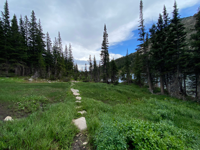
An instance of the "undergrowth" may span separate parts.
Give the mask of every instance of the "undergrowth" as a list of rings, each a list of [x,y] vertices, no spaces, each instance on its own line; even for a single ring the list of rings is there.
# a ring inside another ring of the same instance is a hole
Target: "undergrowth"
[[[97,149],[149,149],[200,149],[199,137],[200,133],[200,105],[197,103],[184,101],[182,100],[176,99],[166,95],[153,95],[145,88],[141,88],[135,85],[109,85],[101,83],[77,83],[74,88],[79,89],[82,97],[82,108],[87,111],[86,117],[90,139],[91,144]]]

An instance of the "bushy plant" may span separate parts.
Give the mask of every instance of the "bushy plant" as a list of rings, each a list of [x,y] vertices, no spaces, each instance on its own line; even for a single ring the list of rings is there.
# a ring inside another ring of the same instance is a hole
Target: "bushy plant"
[[[33,112],[39,109],[41,108],[39,107],[44,107],[45,104],[48,103],[48,99],[44,96],[40,96],[30,95],[31,96],[23,97],[22,98],[19,102],[16,102],[17,109],[21,111],[29,112]]]
[[[96,135],[94,139],[94,143],[96,147],[99,150],[110,149],[117,149],[119,150],[131,148],[132,149],[150,149],[154,150],[159,149],[181,149],[179,150],[188,149],[195,149],[197,145],[193,143],[198,143],[198,138],[193,133],[186,131],[180,129],[170,125],[163,123],[152,123],[140,120],[131,120],[133,121],[117,122],[118,121],[106,122],[102,123],[101,127],[97,130]]]
[[[70,82],[70,77],[64,77],[63,80],[63,82]]]

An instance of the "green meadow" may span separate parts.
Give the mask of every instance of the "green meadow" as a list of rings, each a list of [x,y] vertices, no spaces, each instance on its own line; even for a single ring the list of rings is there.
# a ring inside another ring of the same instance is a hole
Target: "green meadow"
[[[149,92],[147,88],[141,88],[136,85],[126,85],[124,84],[114,85],[102,83],[92,83],[78,82],[72,87],[79,90],[82,98],[82,103],[77,105],[83,106],[79,110],[85,110],[88,112],[83,115],[86,119],[88,128],[87,133],[89,141],[89,148],[101,150],[143,149],[177,149],[184,150],[192,149],[196,150],[200,149],[200,105],[195,102],[190,102],[176,99],[166,95],[154,95]],[[72,149],[73,138],[79,131],[72,123],[72,119],[83,116],[77,113],[75,99],[70,90],[71,82],[53,82],[49,83],[43,80],[31,83],[20,78],[0,78],[0,106],[3,110],[0,110],[1,119],[0,124],[0,149],[39,149],[43,150],[50,149]],[[14,121],[3,122],[3,118],[9,115],[13,117]]]
[[[116,85],[110,85],[102,83],[82,83],[84,82],[75,84],[74,88],[79,89],[83,100],[82,105],[83,109],[87,111],[86,118],[90,137],[90,141],[94,148],[99,150],[110,149],[153,149],[151,150],[160,149],[200,149],[200,141],[199,137],[200,133],[200,105],[196,103],[176,99],[166,95],[152,95],[147,88],[141,88],[136,85],[126,85],[122,84]]]

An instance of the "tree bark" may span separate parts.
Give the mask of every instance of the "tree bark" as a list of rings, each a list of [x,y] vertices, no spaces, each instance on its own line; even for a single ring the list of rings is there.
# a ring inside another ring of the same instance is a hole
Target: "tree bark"
[[[187,95],[186,92],[186,83],[185,79],[186,81],[186,76],[184,72],[184,80],[183,78],[184,82],[184,88],[183,89],[185,97]]]
[[[160,84],[161,94],[164,94],[164,79],[163,75],[160,75]]]
[[[148,85],[149,85],[149,91],[152,93],[153,93],[153,86],[152,85],[151,75],[149,70],[149,65],[147,64]],[[147,62],[148,63],[148,62]]]
[[[197,98],[199,102],[200,100],[200,83],[199,78],[200,80],[200,75],[198,75],[197,82]]]

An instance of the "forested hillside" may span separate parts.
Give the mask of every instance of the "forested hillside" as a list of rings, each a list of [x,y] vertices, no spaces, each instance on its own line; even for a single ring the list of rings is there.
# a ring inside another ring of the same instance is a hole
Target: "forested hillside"
[[[63,46],[60,31],[58,35],[52,43],[49,33],[43,34],[42,25],[40,19],[37,19],[34,11],[33,10],[29,19],[27,16],[17,18],[15,14],[11,20],[10,18],[8,4],[6,0],[0,21],[0,76],[5,76],[9,77],[14,76],[31,76],[35,78],[43,78],[52,80],[61,79],[64,81],[77,80],[81,80],[85,82],[96,82],[113,83],[118,84],[118,80],[119,78],[125,82],[137,84],[141,86],[148,85],[151,93],[153,93],[157,85],[160,85],[161,94],[169,93],[172,96],[183,99],[190,93],[198,100],[200,97],[200,29],[200,10],[193,16],[181,19],[179,13],[176,1],[174,3],[172,17],[170,18],[165,6],[162,13],[159,14],[157,23],[154,23],[150,29],[146,29],[145,25],[145,21],[143,17],[143,1],[141,0],[140,3],[140,17],[138,29],[139,31],[139,38],[137,39],[140,43],[136,50],[138,52],[128,55],[128,50],[126,56],[114,61],[109,59],[109,43],[106,25],[104,25],[103,39],[101,47],[100,58],[100,63],[97,65],[95,56],[92,58],[91,54],[89,54],[89,65],[85,64],[85,71],[78,71],[78,65],[74,63],[71,44]],[[131,78],[131,73],[134,73],[134,82]]]
[[[194,28],[196,21],[194,16],[189,16],[191,17],[181,18],[181,23],[183,23],[185,28],[185,30],[187,34],[186,33],[186,37],[188,44],[191,40],[190,39],[191,33],[192,35],[195,31]],[[125,56],[120,58],[119,58],[115,60],[117,66],[120,70],[124,67],[125,61]],[[128,55],[128,56],[131,61],[131,68],[134,68],[133,67],[135,57],[135,53],[132,53]],[[130,69],[132,70],[134,69],[132,69]]]
[[[60,32],[58,32],[58,37],[54,39],[53,44],[52,42],[49,33],[44,34],[42,29],[42,25],[40,19],[37,19],[34,10],[31,13],[30,18],[26,16],[20,17],[18,20],[15,14],[12,19],[10,19],[8,3],[6,0],[2,14],[0,18],[0,76],[8,76],[6,77],[15,76],[29,76],[33,75],[35,78],[39,77],[53,79],[63,78],[64,74],[66,76],[76,75],[78,71],[77,65],[73,63],[72,48],[71,43],[69,46],[65,45],[64,51]]]

